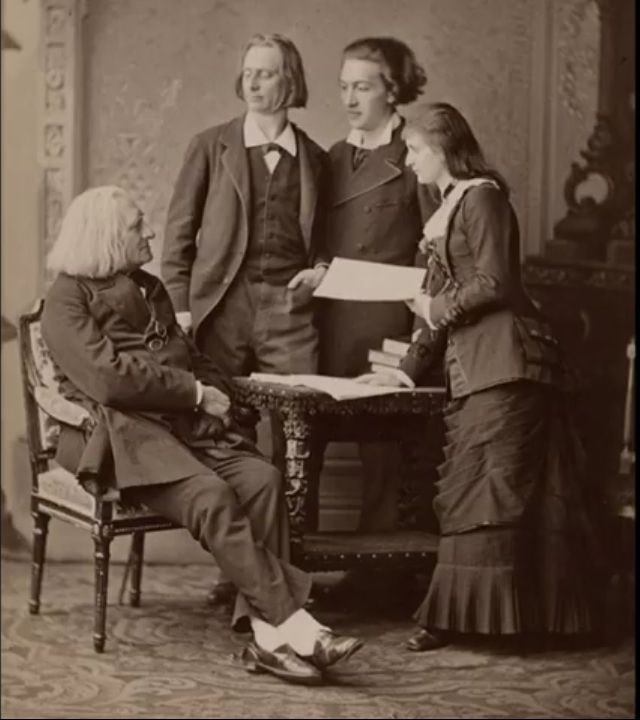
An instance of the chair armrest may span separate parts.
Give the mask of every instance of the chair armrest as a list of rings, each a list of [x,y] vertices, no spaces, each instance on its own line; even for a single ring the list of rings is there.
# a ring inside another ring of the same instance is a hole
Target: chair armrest
[[[34,388],[34,397],[36,402],[40,409],[55,420],[80,429],[84,429],[92,420],[90,413],[83,407],[66,399],[55,390],[46,386],[40,385]]]

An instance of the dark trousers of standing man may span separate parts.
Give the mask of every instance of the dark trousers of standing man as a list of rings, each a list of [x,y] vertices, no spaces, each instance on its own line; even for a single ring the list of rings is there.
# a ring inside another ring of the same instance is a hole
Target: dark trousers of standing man
[[[358,445],[363,477],[361,510],[357,530],[361,532],[388,532],[396,530],[398,525],[398,499],[403,463],[402,448],[398,442],[382,442],[378,440],[373,442],[360,442]],[[314,443],[312,450],[312,488],[307,507],[307,515],[309,530],[315,530],[318,526],[318,486],[327,446],[325,441],[319,440]]]
[[[274,285],[264,281],[250,281],[245,272],[240,272],[220,304],[204,322],[198,333],[198,341],[201,351],[208,355],[220,368],[231,376],[246,376],[253,372],[292,374],[316,373],[318,364],[318,337],[313,317],[311,291],[303,286],[290,291],[285,285]],[[273,448],[272,462],[280,471],[284,470],[285,443],[281,419],[272,412],[271,425]]]

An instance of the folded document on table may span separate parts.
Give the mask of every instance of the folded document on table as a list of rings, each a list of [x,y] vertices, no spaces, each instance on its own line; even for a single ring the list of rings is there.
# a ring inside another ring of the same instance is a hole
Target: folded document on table
[[[377,386],[357,382],[351,379],[338,377],[308,374],[285,375],[265,373],[251,373],[250,379],[260,381],[277,383],[289,386],[302,386],[317,390],[328,394],[336,400],[344,400],[371,397],[402,392],[412,392],[412,389],[387,386]],[[444,392],[443,388],[419,388],[424,391],[437,392]]]
[[[425,269],[341,258],[337,257],[332,262],[319,285],[314,292],[314,296],[333,299],[359,301],[403,301],[411,299],[419,293],[426,273]]]

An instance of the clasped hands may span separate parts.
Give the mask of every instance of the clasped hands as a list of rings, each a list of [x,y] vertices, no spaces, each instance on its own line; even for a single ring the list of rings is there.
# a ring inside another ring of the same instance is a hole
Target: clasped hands
[[[212,416],[219,418],[222,422],[225,428],[229,427],[230,421],[230,416],[229,412],[231,405],[230,399],[226,394],[215,387],[204,385],[202,387],[202,397],[199,405],[199,409]]]

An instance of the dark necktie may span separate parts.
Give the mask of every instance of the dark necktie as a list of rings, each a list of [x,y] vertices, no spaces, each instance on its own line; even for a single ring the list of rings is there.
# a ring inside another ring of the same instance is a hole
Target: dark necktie
[[[355,172],[358,168],[366,158],[371,152],[371,150],[359,147],[354,147],[353,151],[352,160],[352,167]]]
[[[279,145],[275,143],[268,143],[261,146],[263,151],[264,156],[270,152],[275,151],[279,153],[281,152],[283,148]]]
[[[443,190],[442,195],[442,200],[446,199],[446,198],[453,189],[455,184],[451,183]]]

